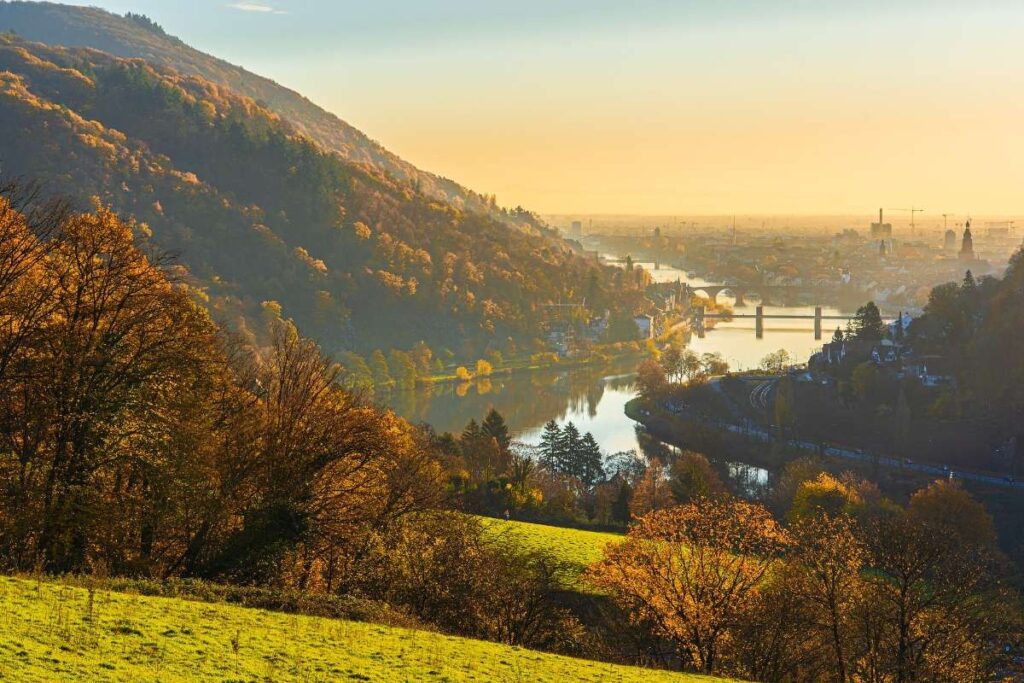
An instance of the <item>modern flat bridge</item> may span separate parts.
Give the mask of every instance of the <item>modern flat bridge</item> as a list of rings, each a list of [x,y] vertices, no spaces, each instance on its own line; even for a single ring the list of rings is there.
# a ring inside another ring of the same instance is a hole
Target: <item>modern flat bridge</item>
[[[755,319],[755,333],[758,338],[762,338],[764,333],[764,319],[791,319],[814,320],[814,332],[816,340],[822,340],[823,321],[828,320],[848,321],[854,319],[855,315],[824,315],[821,306],[816,306],[814,314],[764,314],[764,305],[758,305],[753,314],[707,313],[704,306],[693,307],[693,318],[694,328],[699,338],[703,338],[706,329],[705,324],[707,320]]]

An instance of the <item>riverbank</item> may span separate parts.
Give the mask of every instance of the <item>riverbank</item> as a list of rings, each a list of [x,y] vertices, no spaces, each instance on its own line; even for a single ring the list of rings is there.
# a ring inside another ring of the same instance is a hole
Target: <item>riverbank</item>
[[[771,429],[761,427],[751,420],[739,423],[688,413],[683,403],[673,403],[670,410],[661,402],[636,397],[625,405],[626,416],[640,424],[654,437],[677,448],[710,449],[709,457],[734,460],[738,459],[771,469],[778,469],[788,460],[802,456],[815,456],[844,467],[870,471],[872,478],[879,479],[882,470],[887,470],[891,478],[899,478],[902,484],[939,478],[952,478],[989,488],[1024,491],[1024,482],[1014,480],[987,473],[964,470],[952,470],[948,467],[919,463],[882,454],[830,443],[784,438]],[[740,439],[760,446],[753,451],[761,456],[752,458],[751,449],[746,448],[741,452],[721,452],[726,438],[730,441]],[[708,439],[708,430],[719,432],[722,438]]]
[[[456,384],[489,378],[507,377],[519,374],[548,371],[564,370],[597,366],[631,360],[638,362],[649,354],[647,348],[639,348],[610,353],[596,352],[582,358],[563,358],[558,356],[556,360],[548,358],[542,361],[535,361],[530,358],[520,359],[490,370],[488,374],[472,374],[460,377],[456,370],[442,374],[417,378],[417,386],[427,386],[445,384]],[[538,354],[545,356],[554,354]]]

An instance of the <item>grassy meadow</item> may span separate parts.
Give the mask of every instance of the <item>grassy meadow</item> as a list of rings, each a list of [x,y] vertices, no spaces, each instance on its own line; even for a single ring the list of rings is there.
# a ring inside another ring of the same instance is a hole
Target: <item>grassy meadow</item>
[[[601,559],[604,546],[610,543],[622,542],[623,538],[621,534],[591,531],[518,521],[505,521],[501,519],[482,518],[487,530],[503,540],[513,544],[522,551],[548,551],[564,561],[579,568],[581,572],[587,566]]]
[[[227,605],[87,589],[31,579],[0,577],[0,680],[17,682],[58,681],[339,681],[597,681],[697,683],[714,679],[587,661],[433,633],[363,623],[293,615]]]

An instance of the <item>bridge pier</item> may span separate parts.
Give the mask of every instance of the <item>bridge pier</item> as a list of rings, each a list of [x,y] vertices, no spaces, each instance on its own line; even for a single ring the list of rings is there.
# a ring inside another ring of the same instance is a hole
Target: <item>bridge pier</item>
[[[815,306],[814,327],[815,340],[822,340],[822,306]]]
[[[735,299],[734,307],[742,307],[746,306],[744,296],[745,292],[743,291],[745,290],[735,289],[733,291]]]
[[[756,309],[755,330],[756,338],[759,339],[763,338],[764,334],[764,309],[763,305],[758,305]]]

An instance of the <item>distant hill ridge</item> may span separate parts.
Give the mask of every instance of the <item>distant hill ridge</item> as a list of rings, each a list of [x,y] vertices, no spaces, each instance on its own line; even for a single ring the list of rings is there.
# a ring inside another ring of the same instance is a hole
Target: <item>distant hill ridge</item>
[[[55,3],[0,0],[0,32],[12,31],[29,40],[72,47],[91,47],[117,56],[141,58],[154,65],[170,68],[184,75],[198,75],[209,81],[228,87],[238,94],[252,98],[291,122],[297,130],[351,162],[366,164],[387,172],[395,178],[416,186],[427,195],[451,202],[459,208],[495,213],[487,198],[450,180],[419,169],[395,155],[357,129],[316,105],[298,93],[275,82],[193,48],[139,15],[119,16],[98,8],[64,5]]]

